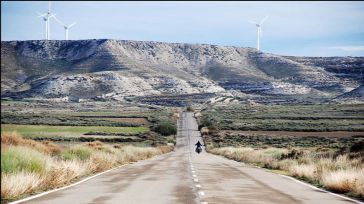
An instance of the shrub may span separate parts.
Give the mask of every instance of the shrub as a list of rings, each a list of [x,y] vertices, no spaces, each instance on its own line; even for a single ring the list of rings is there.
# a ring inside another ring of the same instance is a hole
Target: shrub
[[[364,185],[364,169],[358,170],[360,169],[349,169],[347,170],[341,170],[329,172],[325,172],[322,177],[322,182],[327,188],[340,193],[346,193],[352,191],[357,188],[360,189],[360,186]],[[364,195],[364,191],[360,192],[360,191],[355,192],[358,194]]]
[[[190,106],[188,106],[186,110],[189,112],[193,112],[195,110]]]
[[[51,159],[47,160],[46,167],[45,166],[46,171],[43,175],[43,179],[42,186],[46,188],[53,188],[61,186],[61,185],[69,183],[69,182],[78,177],[89,173],[88,167],[87,163],[83,162],[79,160],[69,160],[65,161],[52,158],[54,159]]]
[[[203,135],[208,135],[209,133],[209,129],[207,127],[203,127],[200,129],[201,135],[205,136]]]
[[[42,143],[40,143],[30,139],[25,139],[23,138],[15,132],[2,132],[1,135],[1,144],[4,145],[23,146],[29,147],[45,153],[55,154],[60,152],[61,151],[60,147],[49,141],[45,141]]]
[[[173,150],[174,148],[174,146],[170,146],[166,145],[168,146],[159,146],[158,148],[163,154],[166,153],[167,153]]]
[[[201,120],[201,124],[202,128],[204,126],[210,129],[211,128],[216,126],[214,120],[215,122],[214,118],[211,118],[207,116],[203,116]]]
[[[77,159],[82,160],[86,160],[91,156],[92,152],[92,150],[90,148],[82,146],[77,146],[65,151],[66,152],[61,153],[61,158],[64,160],[72,160]]]
[[[117,144],[113,145],[113,148],[118,149],[122,148],[121,147],[121,145]]]
[[[117,159],[115,155],[113,154],[101,152],[97,152],[90,157],[89,167],[90,171],[94,173],[104,171],[104,170],[112,168],[117,163]]]
[[[317,180],[316,167],[314,164],[297,164],[289,167],[289,172],[294,176],[305,179],[314,180],[314,181]]]
[[[174,135],[177,133],[177,129],[175,124],[171,122],[167,121],[163,121],[159,123],[152,129],[156,132],[160,134],[165,136]]]
[[[6,174],[2,172],[1,177],[1,196],[2,200],[5,199],[9,199],[14,198],[25,193],[29,193],[33,191],[33,189],[37,187],[42,183],[42,179],[40,175],[36,173],[22,171],[15,174]]]
[[[283,157],[282,156],[288,153],[288,150],[280,148],[267,148],[269,149],[264,149],[263,151],[263,155],[267,156],[272,157],[275,159],[279,159]]]
[[[44,169],[45,159],[46,161],[47,156],[42,153],[27,147],[11,146],[1,151],[1,172],[4,173],[15,173],[23,171],[26,172],[34,172],[39,173],[43,171]]]
[[[50,141],[43,141],[42,143],[46,148],[48,153],[53,154],[57,154],[61,152],[61,148],[57,145]]]
[[[364,140],[362,140],[354,144],[350,147],[350,152],[364,152]]]

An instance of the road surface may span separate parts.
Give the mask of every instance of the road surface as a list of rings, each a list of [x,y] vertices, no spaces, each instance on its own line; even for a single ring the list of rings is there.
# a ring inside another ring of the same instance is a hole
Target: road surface
[[[156,203],[160,204],[183,203],[217,203],[232,204],[236,203],[243,204],[273,203],[286,204],[298,203],[307,204],[335,204],[354,203],[342,198],[326,193],[273,173],[241,163],[210,154],[203,151],[200,155],[194,152],[194,144],[201,139],[193,113],[183,112],[179,118],[176,151],[129,165],[113,170],[75,186],[48,194],[25,202],[37,204],[47,203],[58,204],[69,204],[78,203],[82,204],[131,203]]]

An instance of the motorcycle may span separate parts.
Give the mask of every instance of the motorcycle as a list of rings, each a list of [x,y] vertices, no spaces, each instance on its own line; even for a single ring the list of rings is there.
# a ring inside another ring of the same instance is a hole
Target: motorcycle
[[[199,145],[196,149],[196,151],[198,154],[202,152],[202,147],[200,146]]]

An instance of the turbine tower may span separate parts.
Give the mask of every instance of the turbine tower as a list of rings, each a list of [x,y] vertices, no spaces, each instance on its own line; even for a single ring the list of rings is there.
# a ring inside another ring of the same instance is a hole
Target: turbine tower
[[[262,24],[267,20],[268,16],[265,16],[260,22],[260,23],[253,21],[251,21],[249,22],[255,25],[256,25],[257,29],[257,49],[259,52],[260,48],[260,39],[262,36]]]
[[[75,25],[77,23],[75,22],[69,25],[64,24],[63,22],[58,19],[59,18],[54,17],[57,22],[62,26],[64,27],[65,31],[65,40],[68,40],[69,38],[69,29]]]
[[[49,1],[48,6],[48,11],[42,14],[41,15],[38,11],[38,15],[39,19],[41,16],[45,22],[45,38],[46,40],[50,40],[50,19],[55,17],[55,14],[52,14],[51,11],[51,1]]]

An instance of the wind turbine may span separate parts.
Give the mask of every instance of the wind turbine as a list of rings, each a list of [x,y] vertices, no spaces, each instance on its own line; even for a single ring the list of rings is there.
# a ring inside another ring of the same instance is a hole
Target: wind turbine
[[[51,1],[49,1],[48,7],[48,11],[42,14],[38,12],[38,16],[39,18],[42,17],[45,22],[45,38],[46,40],[50,40],[50,19],[55,17],[55,14],[52,14],[51,11]]]
[[[262,27],[261,27],[263,23],[267,20],[268,16],[266,16],[259,22],[261,23],[259,23],[255,21],[248,21],[251,23],[255,25],[256,25],[257,29],[257,49],[259,52],[260,48],[260,39],[262,36]]]
[[[57,22],[64,27],[65,31],[65,40],[68,40],[69,38],[69,29],[72,27],[77,23],[75,22],[69,25],[64,24],[63,22],[58,19],[59,18],[54,17]]]

